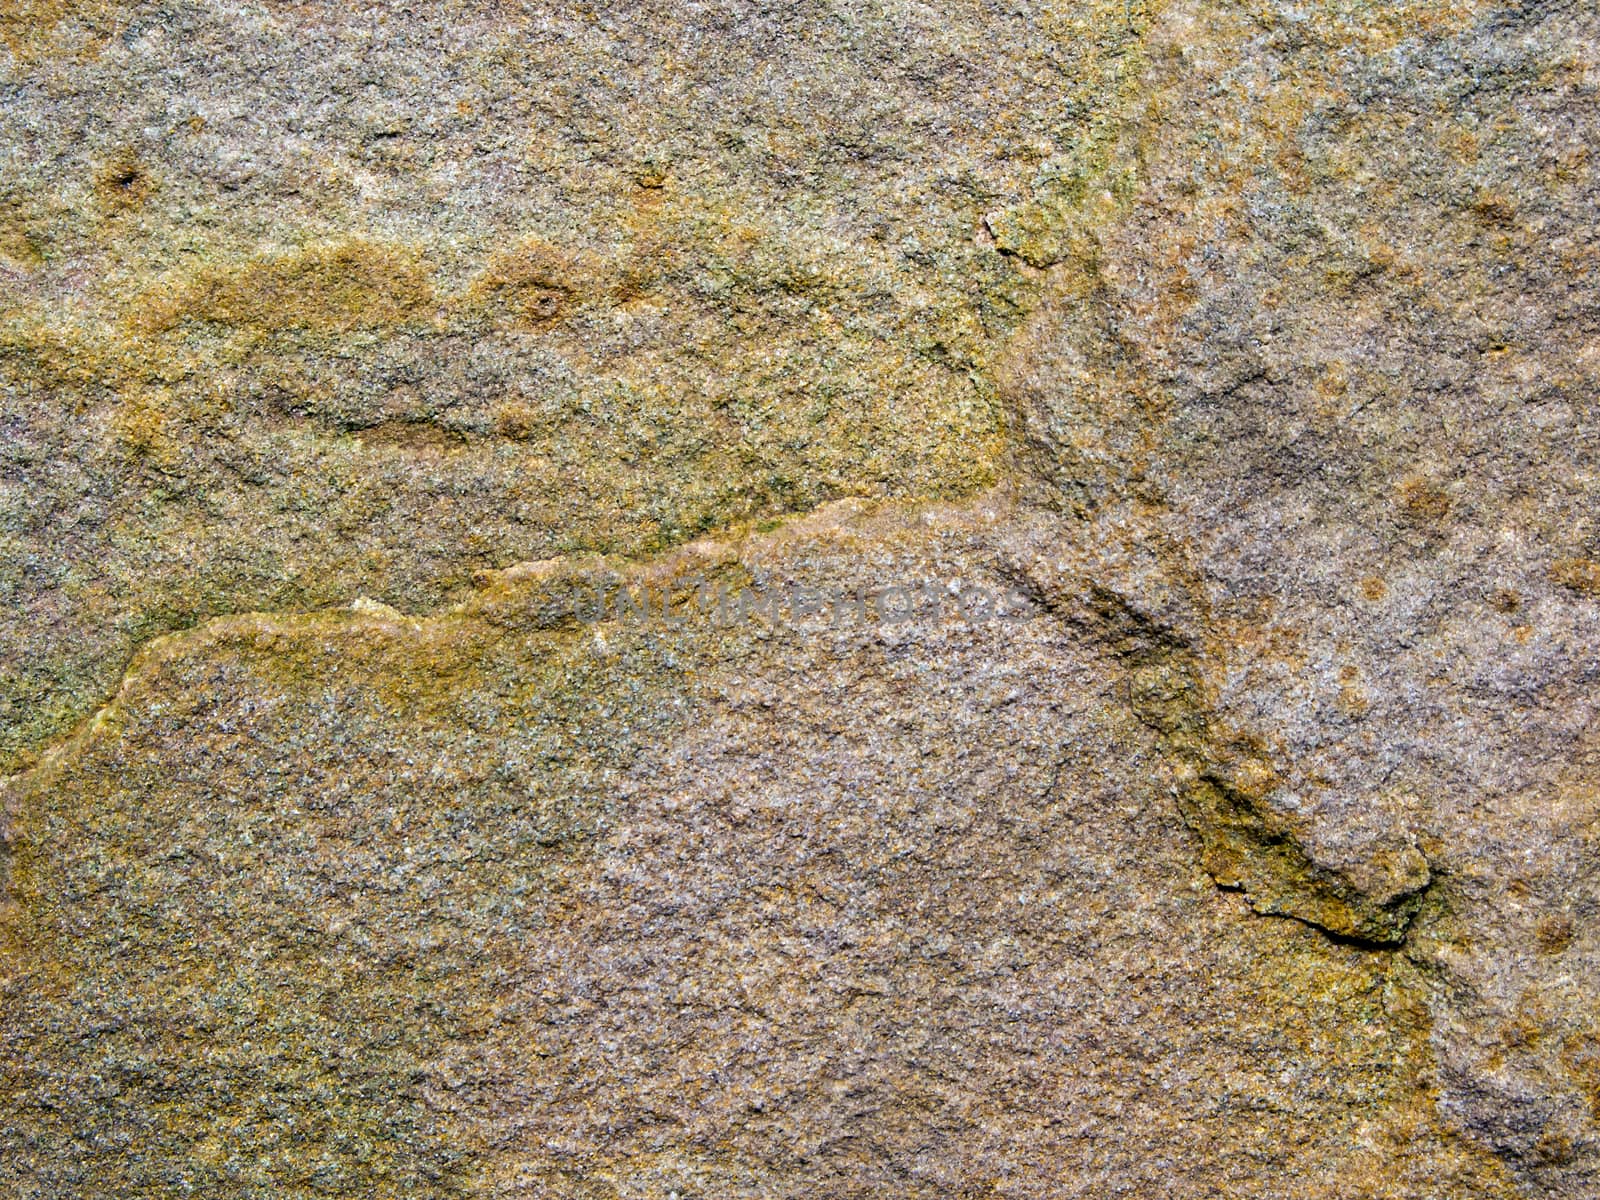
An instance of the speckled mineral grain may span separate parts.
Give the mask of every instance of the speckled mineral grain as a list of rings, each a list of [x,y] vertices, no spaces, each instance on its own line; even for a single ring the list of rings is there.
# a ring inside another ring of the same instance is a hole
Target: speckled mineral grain
[[[387,5],[9,2],[0,7],[0,1194],[6,1197],[479,1197],[626,1200],[1135,1197],[1360,1200],[1600,1196],[1600,14],[1590,0],[1185,0]]]

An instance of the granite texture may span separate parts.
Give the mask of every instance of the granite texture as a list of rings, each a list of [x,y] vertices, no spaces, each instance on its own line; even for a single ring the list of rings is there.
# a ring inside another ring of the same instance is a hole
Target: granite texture
[[[20,1197],[206,1196],[719,1197],[1594,1197],[1600,1194],[1600,528],[1595,515],[1600,369],[1600,12],[1563,0],[774,5],[730,0],[694,5],[11,4],[0,15],[0,773],[0,1191]]]

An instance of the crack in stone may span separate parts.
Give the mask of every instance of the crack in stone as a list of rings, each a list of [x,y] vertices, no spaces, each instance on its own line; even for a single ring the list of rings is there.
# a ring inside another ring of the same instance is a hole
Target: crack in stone
[[[1197,580],[1176,545],[1155,551],[1161,587],[1188,598],[1190,611],[1177,617],[1148,611],[1136,598],[1142,585],[1112,567],[1077,581],[1074,598],[1054,593],[1022,571],[1013,572],[1038,602],[1100,641],[1127,671],[1127,700],[1136,717],[1157,735],[1157,746],[1177,770],[1176,802],[1179,814],[1196,838],[1201,865],[1219,888],[1243,893],[1256,913],[1292,918],[1314,927],[1338,942],[1370,948],[1394,949],[1402,945],[1435,880],[1431,866],[1418,849],[1399,836],[1369,852],[1355,865],[1336,866],[1321,862],[1290,818],[1269,802],[1283,781],[1264,748],[1249,733],[1222,729],[1213,711],[1203,670],[1205,610]]]

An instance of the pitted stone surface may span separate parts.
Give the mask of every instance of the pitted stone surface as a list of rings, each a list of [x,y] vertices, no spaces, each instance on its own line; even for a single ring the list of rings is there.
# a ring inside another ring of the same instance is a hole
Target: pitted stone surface
[[[983,1197],[1590,1197],[1600,1168],[1599,530],[1595,522],[1600,15],[1566,1],[816,5],[693,6],[26,4],[0,15],[0,424],[0,1111],[0,1184],[14,1196]]]

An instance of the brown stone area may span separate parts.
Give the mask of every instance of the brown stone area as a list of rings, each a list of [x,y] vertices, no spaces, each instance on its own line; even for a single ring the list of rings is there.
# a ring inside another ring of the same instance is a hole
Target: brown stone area
[[[880,4],[429,3],[369,10],[319,5],[17,4],[0,13],[0,588],[0,1194],[22,1197],[1091,1197],[1592,1198],[1600,1165],[1600,526],[1598,518],[1600,15],[1568,0]]]

